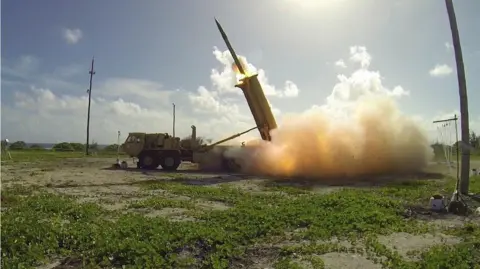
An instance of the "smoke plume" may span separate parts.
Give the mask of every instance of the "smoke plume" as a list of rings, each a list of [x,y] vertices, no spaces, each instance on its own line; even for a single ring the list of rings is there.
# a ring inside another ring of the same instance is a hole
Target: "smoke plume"
[[[426,133],[414,120],[400,111],[396,99],[409,93],[399,86],[389,89],[383,86],[380,73],[368,70],[372,58],[364,47],[351,47],[350,52],[350,61],[361,66],[349,76],[338,75],[339,82],[335,85],[331,94],[323,105],[317,106],[303,113],[285,116],[277,129],[272,132],[272,142],[266,142],[259,140],[249,142],[245,148],[228,150],[227,157],[234,157],[241,163],[246,172],[282,176],[326,177],[372,175],[416,172],[424,169],[433,155]]]

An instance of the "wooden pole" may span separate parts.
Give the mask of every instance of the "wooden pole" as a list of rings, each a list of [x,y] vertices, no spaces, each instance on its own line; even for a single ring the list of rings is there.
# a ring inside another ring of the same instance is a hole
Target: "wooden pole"
[[[457,23],[453,4],[453,0],[445,0],[451,31],[456,63],[457,75],[459,90],[461,122],[461,154],[462,152],[461,165],[460,190],[460,194],[468,194],[469,186],[470,166],[469,127],[468,100],[465,73],[462,53]]]
[[[89,154],[89,141],[90,121],[90,117],[91,101],[92,81],[94,73],[95,75],[94,68],[94,58],[92,58],[91,67],[90,72],[89,70],[90,78],[88,93],[88,106],[87,117],[86,144],[85,153],[87,157]]]
[[[173,128],[172,132],[173,130],[172,136],[175,137],[175,109],[176,111],[175,107],[175,103],[172,103],[173,107]]]

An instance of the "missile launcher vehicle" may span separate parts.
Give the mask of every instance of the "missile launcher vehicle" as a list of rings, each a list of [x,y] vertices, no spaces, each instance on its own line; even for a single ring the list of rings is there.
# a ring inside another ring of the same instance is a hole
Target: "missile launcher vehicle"
[[[225,156],[225,152],[230,147],[226,146],[220,146],[220,144],[233,139],[253,130],[257,128],[263,141],[271,141],[271,131],[277,128],[277,124],[256,73],[251,75],[241,63],[220,23],[215,19],[216,24],[229,51],[234,61],[236,67],[242,77],[236,87],[241,89],[244,95],[255,122],[257,126],[245,131],[231,136],[210,145],[198,145],[196,137],[196,127],[192,125],[192,134],[190,139],[180,144],[180,138],[171,136],[167,133],[130,133],[123,146],[123,149],[129,156],[138,158],[137,167],[145,169],[155,169],[160,166],[165,170],[172,171],[176,170],[182,161],[187,161],[199,164],[201,169],[207,168],[210,166],[218,167],[219,166],[230,171],[240,169],[242,165],[239,161],[234,158]],[[242,146],[241,150],[254,150],[254,147],[246,146]]]

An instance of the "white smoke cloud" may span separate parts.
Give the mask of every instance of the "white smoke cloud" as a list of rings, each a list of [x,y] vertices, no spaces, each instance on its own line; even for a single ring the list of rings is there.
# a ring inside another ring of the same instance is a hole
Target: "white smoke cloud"
[[[223,66],[223,70],[219,71],[215,69],[212,70],[210,78],[214,87],[214,90],[220,94],[231,93],[242,94],[240,89],[233,87],[237,82],[237,76],[232,67],[234,65],[234,61],[228,50],[222,52],[215,46],[213,53],[218,62],[220,62]],[[258,74],[258,78],[262,86],[264,91],[267,96],[278,97],[282,98],[283,97],[288,98],[297,97],[300,91],[296,85],[291,81],[287,80],[283,89],[279,89],[270,83],[266,75],[265,70],[259,69],[252,64],[248,62],[247,58],[241,55],[238,55],[239,59],[249,72]]]

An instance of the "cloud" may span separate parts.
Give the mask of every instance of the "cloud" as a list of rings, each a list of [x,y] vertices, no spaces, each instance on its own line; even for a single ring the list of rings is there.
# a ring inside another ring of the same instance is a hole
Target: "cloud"
[[[67,79],[83,73],[84,74],[88,74],[86,70],[83,65],[77,64],[70,64],[70,65],[58,67],[54,69],[52,76],[53,77],[58,77],[63,79]]]
[[[346,68],[347,67],[346,64],[343,59],[340,59],[334,63],[335,65],[335,66],[343,68]]]
[[[2,80],[4,79],[3,74],[5,74],[17,78],[26,79],[35,72],[36,72],[40,64],[40,60],[32,55],[22,55],[17,60],[12,63],[3,59],[2,60],[2,66],[1,70],[2,74]]]
[[[449,51],[453,50],[453,45],[449,42],[445,42],[445,44],[444,44],[447,51]]]
[[[410,96],[410,92],[406,90],[401,86],[397,85],[392,90],[383,85],[380,73],[377,71],[372,71],[362,68],[353,72],[350,76],[342,75],[338,75],[337,78],[339,81],[333,88],[332,93],[327,98],[327,105],[334,107],[339,107],[339,105],[348,105],[356,102],[361,98],[365,96],[380,95],[395,97]],[[360,61],[361,67],[365,65]],[[350,53],[355,54],[355,51]]]
[[[65,28],[63,31],[63,37],[68,44],[74,44],[78,43],[83,36],[83,32],[79,29],[77,28],[73,29]]]
[[[369,67],[370,64],[372,59],[371,55],[368,53],[366,47],[362,46],[354,46],[350,47],[350,60],[356,63],[360,63],[361,67],[364,68]]]
[[[213,139],[220,139],[256,126],[241,89],[234,87],[237,77],[232,68],[233,61],[227,51],[220,51],[215,48],[212,52],[222,67],[211,71],[211,85],[201,86],[194,90],[165,89],[161,83],[154,81],[134,78],[116,77],[105,78],[95,82],[92,99],[91,137],[98,143],[113,143],[117,129],[124,134],[134,131],[157,132],[170,132],[172,119],[172,103],[176,103],[176,134],[180,136],[188,135],[192,124],[197,125],[198,135]],[[26,81],[11,81],[19,84],[9,90],[13,92],[11,100],[2,99],[2,114],[9,117],[2,116],[2,136],[8,136],[12,139],[36,142],[84,141],[87,106],[87,93],[84,85],[78,85],[71,82],[89,67],[73,64],[65,67],[59,67],[51,73],[33,72],[26,68],[16,68],[16,74],[30,79]],[[274,98],[294,98],[301,92],[293,81],[285,80],[283,88],[279,88],[269,82],[265,71],[249,64],[243,56],[243,61],[248,64],[250,72],[259,72],[258,76],[267,94],[271,97],[269,101],[274,115],[281,117],[281,111],[274,104]],[[238,139],[259,136],[254,131]],[[65,92],[66,85],[73,89]],[[29,62],[22,58],[21,63]],[[24,123],[19,127],[18,122]],[[5,85],[2,79],[2,87]]]
[[[87,109],[87,96],[59,95],[48,89],[38,88],[32,86],[28,92],[16,92],[14,98],[14,105],[2,105],[2,136],[14,137],[18,140],[24,140],[30,142],[49,142],[72,141],[82,142],[84,139]],[[170,115],[166,112],[144,108],[137,104],[120,99],[108,100],[101,98],[93,98],[91,113],[91,137],[99,143],[114,142],[115,131],[119,130],[124,133],[138,129],[152,132],[157,131],[154,123],[160,123],[170,119]],[[18,122],[23,122],[19,126]]]
[[[283,93],[284,96],[287,97],[294,97],[298,96],[299,92],[300,92],[298,88],[294,82],[287,80],[285,83],[285,89]]]
[[[450,75],[453,71],[451,67],[446,64],[441,64],[443,65],[438,64],[428,72],[433,77],[441,77]]]
[[[212,69],[210,77],[214,87],[215,87],[219,94],[230,94],[232,93],[240,95],[243,93],[237,88],[231,86],[234,85],[238,82],[239,77],[234,71],[232,67],[234,65],[234,61],[228,50],[221,51],[215,46],[213,53],[218,62],[220,62],[223,66],[223,70],[219,71],[215,69]],[[284,85],[283,89],[279,89],[269,82],[265,70],[256,68],[252,63],[249,63],[246,57],[239,55],[239,59],[243,66],[251,73],[256,73],[265,93],[265,95],[274,97],[285,98],[297,97],[300,91],[297,86],[291,81],[287,80]]]
[[[165,106],[169,106],[171,103],[170,97],[174,94],[175,90],[170,90],[164,89],[160,83],[153,81],[130,78],[108,78],[99,83],[93,90],[95,91],[95,95],[108,99],[126,98],[131,101],[148,107]]]

